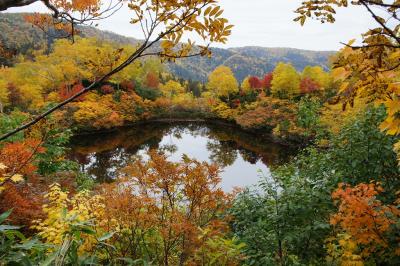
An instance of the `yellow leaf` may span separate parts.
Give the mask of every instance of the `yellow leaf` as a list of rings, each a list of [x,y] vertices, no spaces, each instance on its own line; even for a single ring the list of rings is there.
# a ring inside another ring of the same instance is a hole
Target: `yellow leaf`
[[[347,45],[350,46],[351,46],[355,43],[356,39],[353,39],[349,41]]]
[[[395,60],[400,58],[400,51],[398,51],[393,53],[388,57],[391,59]]]
[[[342,80],[344,80],[349,74],[349,72],[344,69],[346,68],[341,67],[340,68],[336,68],[332,70],[332,75],[335,81]]]
[[[213,15],[217,14],[220,9],[220,7],[219,6],[215,7],[210,13],[210,16],[215,16]]]
[[[4,170],[8,167],[2,163],[0,163],[0,170]]]
[[[207,16],[210,12],[212,8],[210,5],[205,11],[204,15]]]
[[[17,183],[22,181],[24,180],[23,176],[19,174],[17,174],[13,175],[10,179],[14,182]]]

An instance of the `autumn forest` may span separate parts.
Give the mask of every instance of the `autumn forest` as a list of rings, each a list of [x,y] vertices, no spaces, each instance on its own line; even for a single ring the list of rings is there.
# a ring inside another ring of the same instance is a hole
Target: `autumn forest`
[[[235,28],[224,11],[223,1],[215,0],[17,0],[0,2],[0,206],[0,265],[263,265],[293,265],[369,266],[400,265],[400,0],[342,0],[301,1],[287,22],[306,27],[310,20],[327,25],[339,23],[338,10],[361,8],[375,28],[365,27],[361,39],[343,40],[340,50],[323,52],[283,48],[222,48],[234,34]],[[141,33],[133,39],[98,29],[97,23],[119,15],[122,9],[130,12],[129,23]],[[47,13],[11,13],[36,3]]]

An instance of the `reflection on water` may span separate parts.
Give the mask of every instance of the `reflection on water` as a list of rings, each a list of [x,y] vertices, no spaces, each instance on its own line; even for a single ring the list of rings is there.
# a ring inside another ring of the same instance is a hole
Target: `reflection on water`
[[[198,123],[160,123],[143,125],[131,128],[123,128],[115,132],[81,136],[76,137],[72,140],[70,158],[78,162],[84,171],[100,182],[110,182],[118,176],[118,170],[127,165],[133,155],[145,155],[149,149],[156,149],[169,154],[172,161],[179,161],[183,153],[200,161],[216,162],[223,171],[221,175],[222,179],[222,188],[227,191],[235,187],[243,187],[249,185],[257,184],[260,177],[259,170],[263,171],[264,175],[269,176],[269,166],[280,164],[288,160],[293,151],[288,148],[230,126]]]

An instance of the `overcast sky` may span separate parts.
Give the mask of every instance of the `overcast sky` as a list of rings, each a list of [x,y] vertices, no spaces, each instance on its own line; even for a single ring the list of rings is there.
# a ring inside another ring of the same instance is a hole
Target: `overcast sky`
[[[221,47],[258,46],[271,47],[288,47],[315,50],[338,50],[341,46],[340,42],[346,42],[354,38],[358,38],[366,29],[374,26],[370,16],[360,7],[355,7],[338,10],[337,21],[335,24],[320,24],[319,22],[309,20],[303,28],[297,23],[292,21],[296,16],[293,12],[300,4],[302,0],[220,0],[221,5],[225,10],[225,15],[235,27],[226,45],[217,45]],[[119,11],[113,16],[101,22],[98,28],[115,32],[129,37],[142,38],[141,32],[137,25],[133,25],[129,23],[131,14],[127,8]],[[26,7],[9,9],[8,12],[42,12],[46,10],[41,3],[36,3]]]

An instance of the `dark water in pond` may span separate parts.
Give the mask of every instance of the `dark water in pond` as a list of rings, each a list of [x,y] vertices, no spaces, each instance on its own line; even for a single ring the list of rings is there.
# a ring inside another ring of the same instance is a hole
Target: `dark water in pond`
[[[155,149],[166,152],[170,157],[170,161],[180,161],[183,153],[200,161],[206,161],[216,163],[221,167],[222,187],[225,191],[229,191],[236,187],[242,187],[256,185],[262,176],[270,176],[269,166],[285,163],[295,153],[293,149],[274,143],[267,139],[243,131],[237,128],[224,125],[197,123],[153,123],[127,128],[123,128],[113,132],[73,137],[71,146],[70,158],[80,163],[81,169],[100,182],[109,182],[118,177],[118,171],[129,163],[133,155],[142,155],[146,157],[146,152],[150,149]]]

